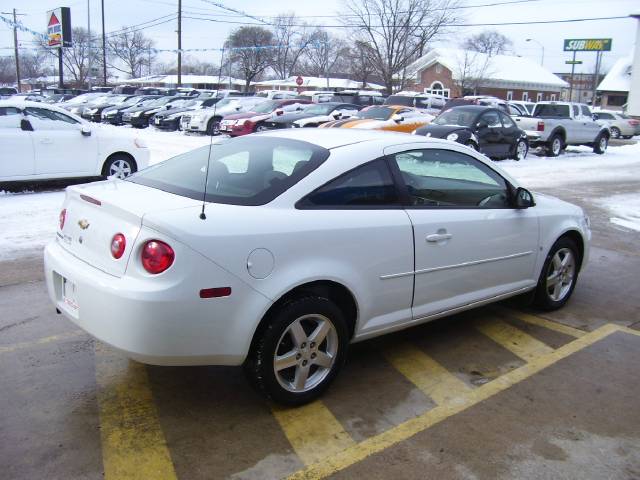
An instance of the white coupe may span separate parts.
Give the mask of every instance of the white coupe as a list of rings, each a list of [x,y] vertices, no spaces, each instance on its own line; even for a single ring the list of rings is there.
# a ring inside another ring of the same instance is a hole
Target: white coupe
[[[163,365],[244,365],[252,382],[269,397],[284,404],[302,404],[323,393],[343,365],[349,344],[508,297],[532,291],[538,308],[553,309],[563,306],[572,294],[580,270],[587,261],[590,237],[589,220],[580,208],[543,194],[532,194],[480,154],[458,143],[377,131],[330,129],[287,129],[229,139],[185,153],[123,180],[112,180],[68,188],[55,240],[45,248],[45,270],[49,295],[57,309],[90,334],[142,362]]]
[[[0,182],[7,182],[79,177],[112,176],[123,178],[148,165],[149,151],[144,141],[127,132],[120,131],[114,128],[91,124],[76,115],[56,106],[41,103],[8,101],[0,101],[0,144],[2,148],[0,155]]]

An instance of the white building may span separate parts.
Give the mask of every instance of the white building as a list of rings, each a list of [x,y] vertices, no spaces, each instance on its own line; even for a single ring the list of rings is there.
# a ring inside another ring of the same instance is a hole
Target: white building
[[[181,83],[182,87],[192,88],[209,89],[225,88],[230,89],[239,89],[244,87],[246,81],[228,76],[206,75],[201,75],[183,74],[181,77]],[[152,75],[150,76],[125,80],[124,83],[134,85],[160,87],[173,88],[177,86],[178,82],[177,75]]]
[[[619,59],[612,67],[597,88],[598,93],[601,95],[601,108],[610,108],[621,109],[627,102],[630,89],[631,87],[632,57],[631,55]]]
[[[297,76],[292,76],[284,80],[271,80],[252,82],[252,86],[258,91],[263,90],[295,90],[299,88],[303,90],[329,90],[333,91],[352,90],[359,90],[364,88],[361,82],[348,79],[302,76],[302,85],[296,84]],[[365,89],[378,90],[384,90],[384,86],[371,83],[367,83]]]

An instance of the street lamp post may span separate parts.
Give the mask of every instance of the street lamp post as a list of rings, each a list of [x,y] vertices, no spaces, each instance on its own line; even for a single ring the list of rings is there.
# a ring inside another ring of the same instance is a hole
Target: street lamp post
[[[526,41],[527,42],[533,42],[539,45],[541,48],[542,55],[541,56],[541,66],[545,65],[544,64],[544,47],[540,42],[536,40],[531,38],[527,38]]]

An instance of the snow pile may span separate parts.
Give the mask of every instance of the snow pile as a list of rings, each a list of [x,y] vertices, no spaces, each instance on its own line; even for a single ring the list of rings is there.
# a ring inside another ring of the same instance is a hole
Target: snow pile
[[[610,218],[610,222],[623,227],[640,232],[640,192],[633,194],[622,194],[600,199],[597,203],[611,212],[614,216]]]

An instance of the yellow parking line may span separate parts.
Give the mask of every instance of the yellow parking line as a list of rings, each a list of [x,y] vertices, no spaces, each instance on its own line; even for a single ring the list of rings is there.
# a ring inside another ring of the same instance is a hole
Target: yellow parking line
[[[345,449],[355,445],[354,441],[334,416],[320,400],[303,406],[294,408],[288,408],[273,406],[272,411],[297,455],[306,466],[322,459],[336,454]]]
[[[403,344],[396,348],[388,349],[385,353],[385,358],[399,371],[438,405],[450,402],[459,396],[467,394],[470,389],[465,383],[415,346],[408,344]]]
[[[0,347],[0,354],[7,353],[22,349],[29,348],[34,346],[41,345],[57,341],[64,340],[76,337],[82,335],[84,332],[81,330],[75,330],[73,331],[64,333],[47,337],[45,337],[31,341],[18,343],[12,345],[4,346]]]
[[[586,334],[586,332],[569,326],[534,315],[498,307],[494,307],[500,316],[510,316],[518,319],[524,322],[538,326],[574,337],[578,338]]]
[[[176,475],[159,421],[145,366],[112,353],[100,344],[96,344],[96,376],[98,387],[98,400],[104,471],[104,479],[109,480],[147,479],[162,480],[176,480]]]
[[[512,371],[488,383],[470,391],[463,401],[450,404],[439,405],[421,415],[344,450],[329,458],[325,458],[291,475],[289,480],[314,479],[325,478],[361,461],[371,455],[384,450],[482,401],[514,385],[546,368],[560,360],[600,340],[617,331],[627,331],[624,327],[608,324],[575,340]]]
[[[553,352],[552,348],[517,328],[510,325],[502,320],[492,319],[477,322],[475,326],[479,331],[493,340],[519,357],[528,362],[536,358]]]

